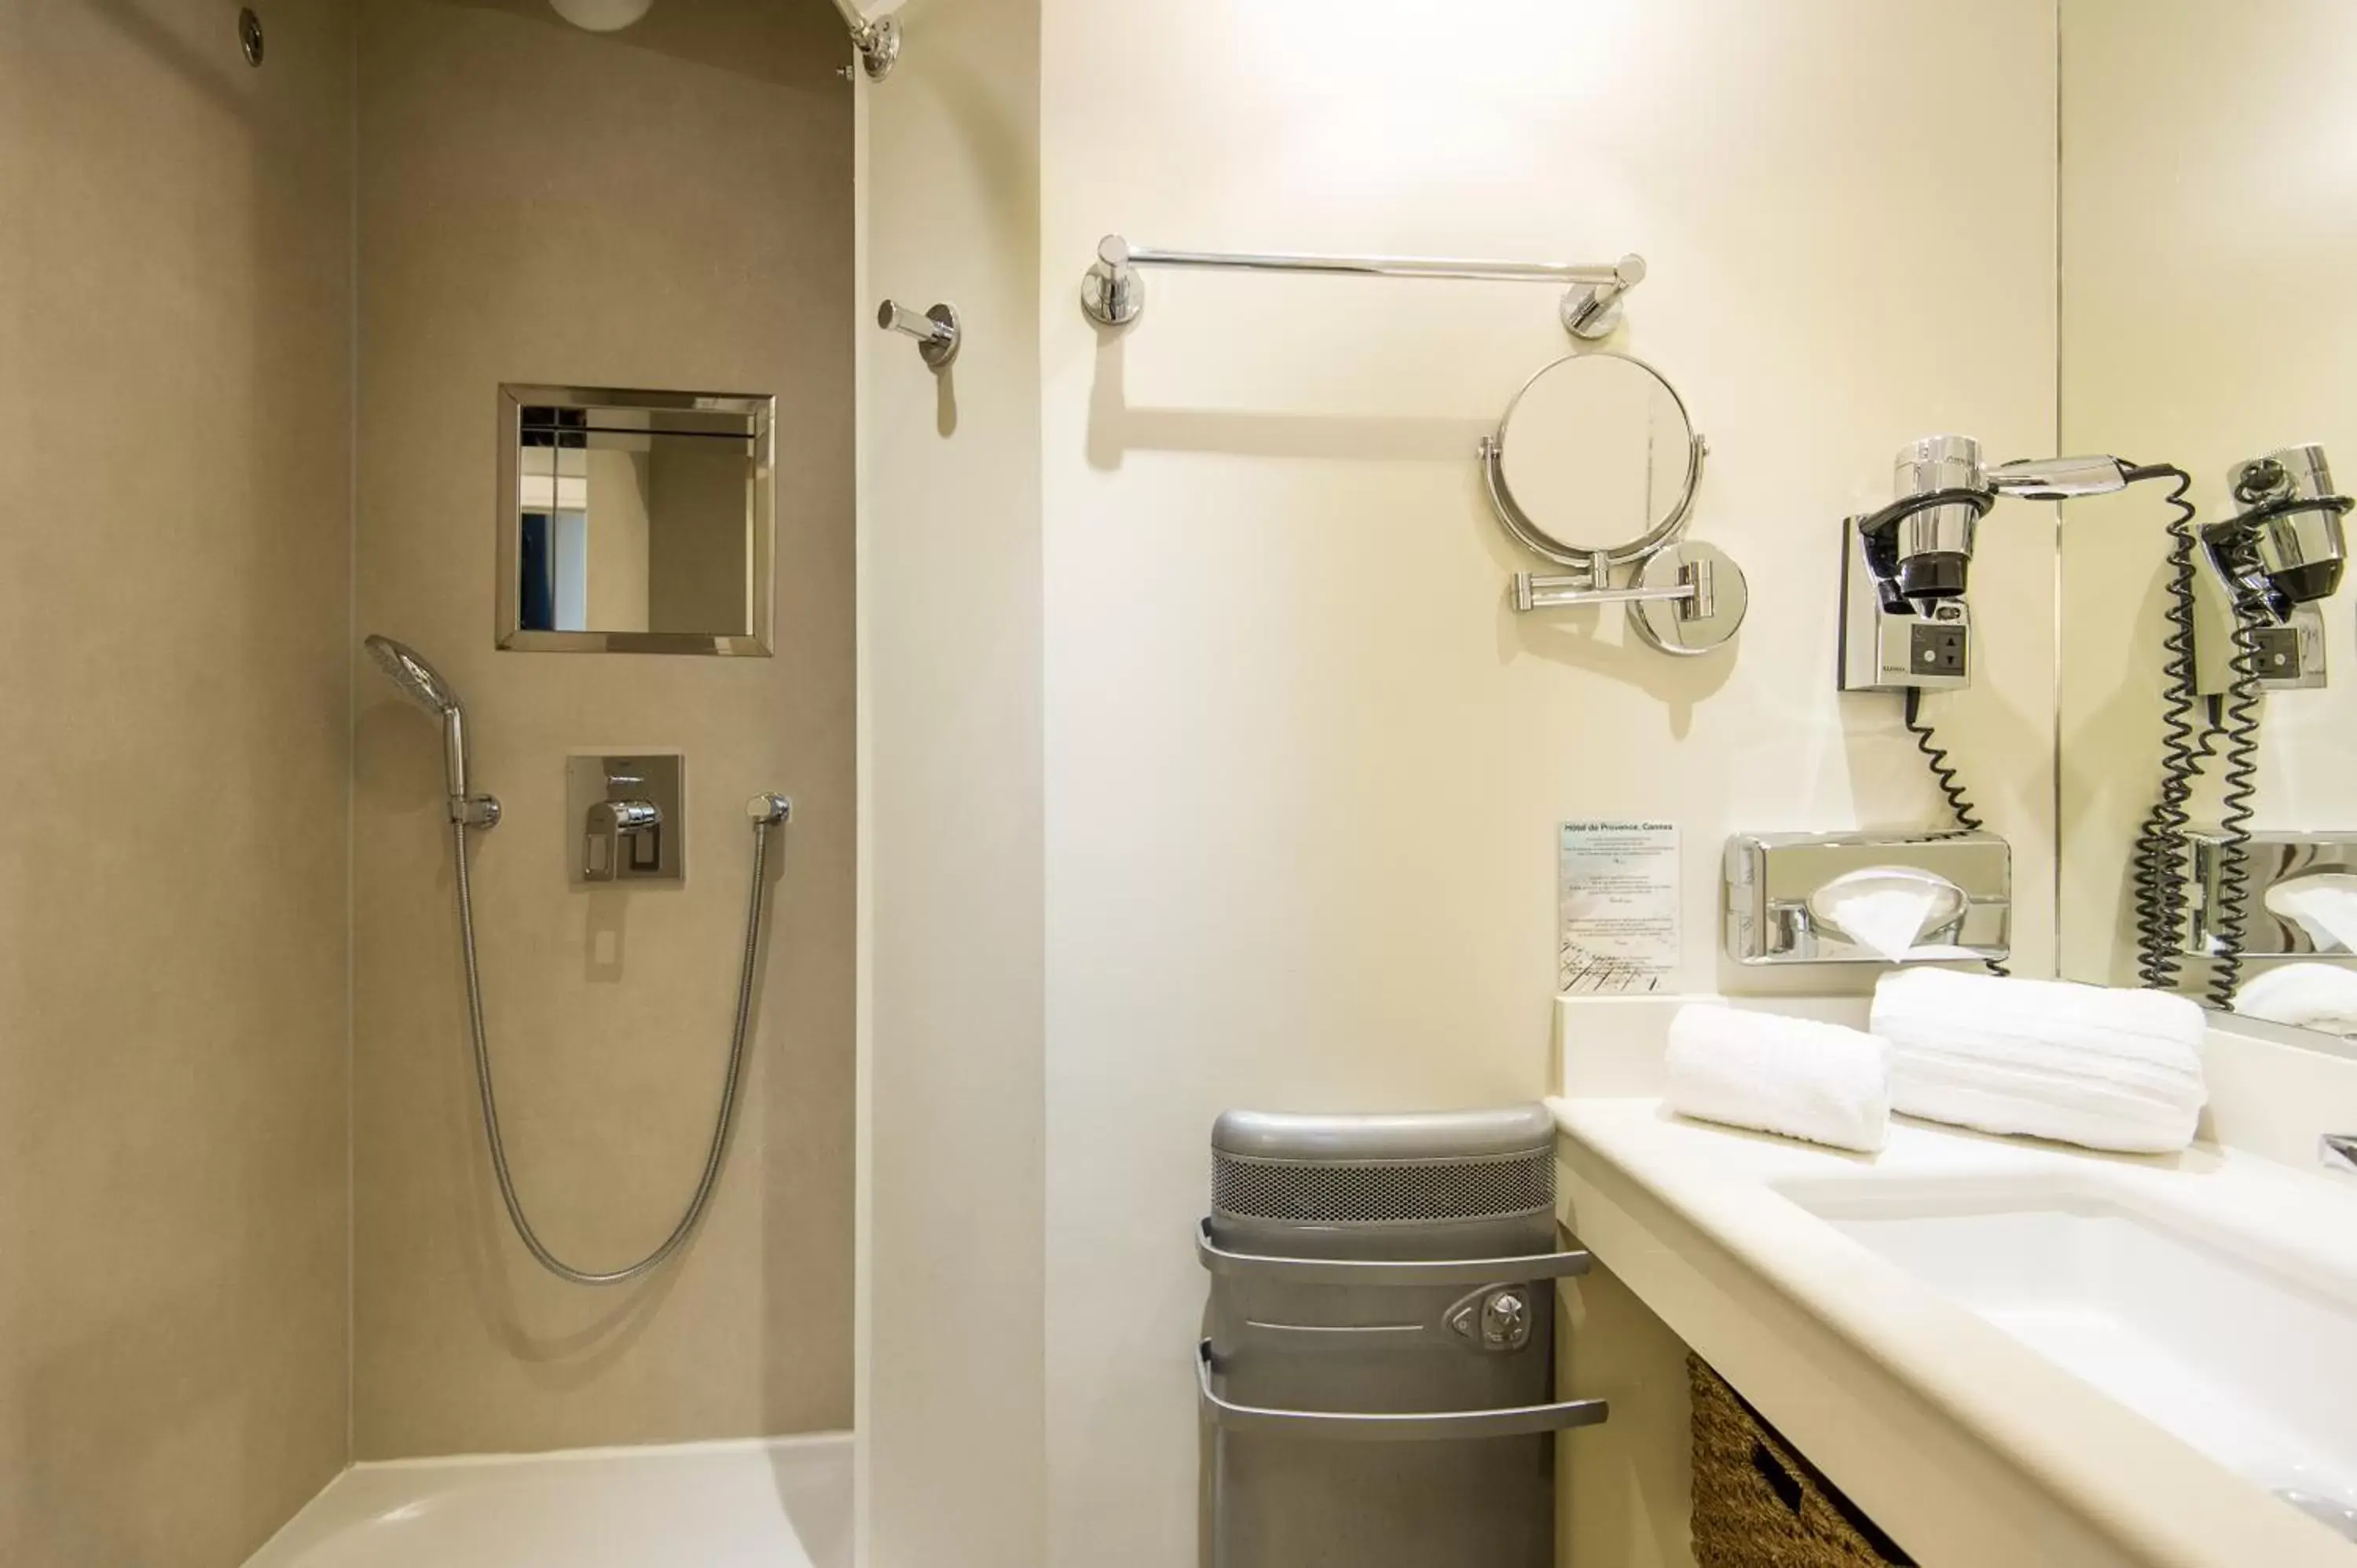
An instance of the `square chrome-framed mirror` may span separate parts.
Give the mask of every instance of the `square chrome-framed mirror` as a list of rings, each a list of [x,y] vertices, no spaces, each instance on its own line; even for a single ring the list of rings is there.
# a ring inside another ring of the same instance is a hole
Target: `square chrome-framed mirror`
[[[775,530],[775,398],[768,395],[503,383],[499,390],[496,641],[499,649],[522,651],[662,653],[768,657],[773,650]]]

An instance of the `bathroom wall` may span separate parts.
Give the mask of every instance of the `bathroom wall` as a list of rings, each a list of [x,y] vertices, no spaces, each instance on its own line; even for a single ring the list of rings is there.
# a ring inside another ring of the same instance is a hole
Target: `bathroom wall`
[[[237,1564],[346,1459],[347,777],[350,289],[350,19],[338,0],[277,0],[268,6],[266,66],[251,70],[238,48],[235,4],[176,0],[13,0],[0,10],[0,492],[7,503],[11,569],[0,577],[0,646],[13,767],[0,831],[0,1556],[9,1564]]]
[[[682,1262],[640,1286],[589,1291],[544,1275],[509,1234],[477,1125],[434,728],[355,654],[356,1448],[361,1457],[687,1439],[846,1426],[851,1416],[854,895],[852,104],[828,8],[758,0],[667,0],[626,35],[597,38],[565,26],[544,4],[366,0],[360,10],[358,627],[413,641],[469,700],[478,786],[503,798],[506,820],[473,842],[486,1001],[508,1138],[525,1202],[560,1254],[604,1267],[637,1257],[662,1238],[694,1184],[721,1085],[751,847],[742,802],[764,788],[793,794],[797,814],[781,837],[749,1092],[716,1205]],[[495,397],[500,381],[776,392],[780,405],[777,657],[726,659],[499,652],[493,646]],[[565,756],[645,748],[687,755],[689,880],[684,889],[581,892],[567,882],[579,826],[562,818]]]
[[[1350,3],[1132,6],[1048,0],[1043,19],[1041,275],[1046,627],[1049,1563],[1176,1568],[1193,1560],[1197,1432],[1188,1360],[1204,1287],[1186,1238],[1205,1200],[1205,1135],[1222,1106],[1373,1111],[1543,1092],[1555,938],[1554,825],[1566,818],[1645,815],[1684,831],[1684,986],[1759,984],[1717,960],[1719,851],[1729,832],[1938,823],[1938,802],[1889,699],[1832,691],[1840,519],[1888,496],[1892,452],[1915,435],[1962,430],[2007,456],[2054,449],[2053,0],[1937,7],[1815,0],[1777,5]],[[1094,332],[1073,301],[1082,269],[1103,232],[1177,247],[1649,259],[1622,343],[1675,381],[1713,448],[1694,524],[1749,573],[1751,612],[1735,656],[1680,662],[1631,645],[1616,614],[1515,617],[1503,596],[1520,557],[1480,500],[1473,449],[1523,378],[1566,349],[1547,286],[1148,274],[1145,318],[1122,335]],[[1932,709],[2016,861],[2018,970],[2050,970],[2052,510],[2019,504],[1989,522],[1973,578],[1985,615],[1976,687]]]
[[[2203,522],[2230,513],[2226,477],[2233,464],[2291,444],[2323,443],[2345,489],[2357,470],[2357,421],[2344,384],[2357,334],[2341,260],[2357,244],[2357,211],[2346,199],[2352,114],[2341,88],[2357,50],[2357,11],[2330,0],[2255,0],[2231,11],[2200,1],[2064,0],[2061,422],[2065,446],[2182,465]],[[2072,978],[2134,983],[2135,936],[2129,849],[2159,787],[2166,508],[2157,486],[2071,508],[2063,528],[2061,626],[2062,971]],[[2357,672],[2357,596],[2346,586],[2324,604],[2330,688],[2263,697],[2257,826],[2343,830],[2357,822],[2357,738],[2345,719]],[[2214,825],[2219,811],[2215,764],[2195,797],[2195,821]],[[2265,79],[2266,92],[2221,90]]]
[[[929,373],[909,338],[861,332],[864,929],[859,1512],[863,1561],[879,1568],[1039,1568],[1044,1562],[1043,836],[1039,206],[1040,51],[1039,0],[966,0],[909,8],[909,47],[888,82],[862,89],[863,306],[888,294],[920,307],[945,299],[960,307],[966,338],[951,370]]]

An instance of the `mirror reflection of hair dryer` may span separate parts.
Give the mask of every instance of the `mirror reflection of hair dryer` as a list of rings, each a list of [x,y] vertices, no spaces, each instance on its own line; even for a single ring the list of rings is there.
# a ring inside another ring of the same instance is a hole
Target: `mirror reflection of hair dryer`
[[[2227,478],[2234,512],[2217,522],[2195,524],[2191,507],[2179,500],[2183,518],[2172,523],[2165,639],[2163,759],[2160,789],[2138,843],[2136,870],[2139,974],[2147,985],[2170,989],[2179,976],[2187,932],[2186,846],[2193,788],[2206,758],[2220,757],[2216,908],[2206,912],[2202,956],[2212,962],[2207,989],[2214,1005],[2230,1007],[2239,983],[2248,884],[2246,852],[2257,791],[2261,697],[2265,692],[2322,689],[2328,675],[2320,605],[2339,588],[2347,558],[2342,520],[2353,502],[2337,492],[2321,446],[2287,446],[2234,465]],[[2194,722],[2197,703],[2207,705],[2201,725]]]
[[[2196,692],[2204,696],[2226,696],[2236,683],[2238,655],[2251,660],[2250,674],[2261,691],[2319,688],[2326,684],[2327,670],[2319,605],[2338,589],[2343,574],[2347,549],[2341,520],[2353,502],[2336,491],[2322,447],[2305,444],[2238,463],[2228,477],[2235,514],[2198,529],[2200,567],[2195,581]]]

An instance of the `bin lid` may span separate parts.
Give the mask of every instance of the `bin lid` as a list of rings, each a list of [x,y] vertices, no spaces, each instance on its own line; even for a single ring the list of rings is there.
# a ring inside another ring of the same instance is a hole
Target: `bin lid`
[[[1545,1106],[1534,1101],[1490,1109],[1377,1114],[1305,1114],[1232,1110],[1217,1118],[1211,1141],[1215,1153],[1239,1158],[1310,1162],[1352,1162],[1484,1158],[1551,1149],[1555,1133],[1554,1118]]]

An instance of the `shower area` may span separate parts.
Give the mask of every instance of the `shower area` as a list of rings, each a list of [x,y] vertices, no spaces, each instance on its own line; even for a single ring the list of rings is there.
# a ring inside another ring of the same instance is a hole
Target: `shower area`
[[[856,721],[855,685],[856,96],[890,29],[857,36],[821,0],[16,0],[0,12],[0,465],[16,555],[0,592],[10,732],[27,759],[1,842],[0,1563],[50,1566],[753,1563],[842,1568],[850,1562],[855,1343]],[[588,389],[535,403],[519,424],[503,387]]]

